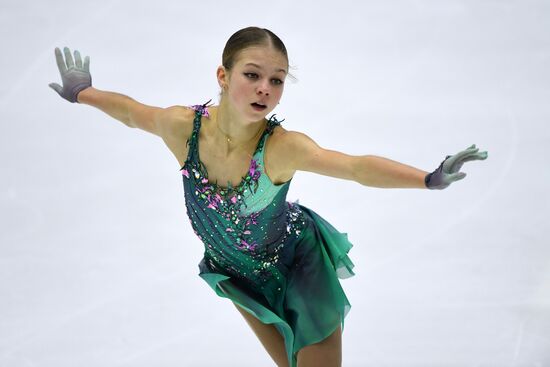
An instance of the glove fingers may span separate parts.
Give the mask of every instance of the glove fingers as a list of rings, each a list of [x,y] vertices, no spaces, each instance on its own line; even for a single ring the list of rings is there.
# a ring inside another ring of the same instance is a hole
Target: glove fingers
[[[445,160],[443,164],[443,172],[448,173],[453,173],[458,171],[459,170],[455,168],[460,164],[460,161],[463,151],[452,156],[448,156],[448,159]]]
[[[461,159],[470,155],[478,152],[479,148],[474,148],[475,145],[472,145],[472,146],[460,152],[455,155],[456,156],[460,159]]]
[[[68,69],[74,67],[74,62],[69,48],[65,46],[64,51],[67,68]]]
[[[486,151],[482,152],[476,154],[476,159],[480,160],[484,160],[487,159],[488,155],[488,152]]]
[[[453,172],[457,172],[460,168],[464,162],[466,162],[476,160],[485,160],[488,156],[488,155],[486,151],[480,153],[476,151],[471,153],[463,158],[461,160],[459,165],[457,165],[457,169],[454,169],[456,167],[453,167],[453,168]]]
[[[456,164],[452,166],[449,173],[453,174],[459,172],[462,167],[465,161],[466,160],[461,160],[461,161],[456,163]]]
[[[454,182],[463,179],[465,176],[466,178],[466,173],[460,172],[455,173],[451,174],[447,177],[450,182]]]
[[[480,152],[482,153],[477,152],[478,148],[475,149],[475,150],[460,158],[455,160],[452,165],[449,166],[448,171],[447,173],[452,174],[457,173],[462,167],[465,162],[467,162],[475,160],[485,160],[488,156],[487,152]],[[474,146],[470,147],[471,148]]]
[[[87,72],[89,72],[90,57],[88,56],[86,56],[84,62],[84,70]]]
[[[57,46],[55,49],[56,62],[61,75],[62,76],[66,73],[67,69],[61,51]]]
[[[82,69],[83,65],[82,66],[82,61],[81,56],[78,50],[75,50],[74,55],[75,53],[75,64],[78,69]]]
[[[61,95],[62,89],[62,88],[59,84],[55,83],[50,83],[49,86],[50,87],[54,90],[60,95]]]
[[[476,152],[471,152],[466,155],[462,156],[459,160],[458,158],[451,167],[449,173],[455,173],[459,171],[465,162],[473,160],[478,159],[478,153]]]
[[[465,159],[478,152],[479,148],[475,148],[475,143],[473,145],[466,149],[452,156],[445,162],[444,167],[444,171],[447,173],[455,173],[459,171],[465,161]]]
[[[488,157],[487,156],[486,152],[481,152],[483,153],[477,153],[467,157],[464,160],[464,162],[476,160],[484,160]]]

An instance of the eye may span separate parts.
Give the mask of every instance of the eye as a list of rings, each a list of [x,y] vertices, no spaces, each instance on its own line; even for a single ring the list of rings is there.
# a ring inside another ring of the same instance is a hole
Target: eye
[[[255,73],[244,73],[245,76],[252,79],[255,79],[259,76]]]
[[[280,85],[284,83],[281,79],[273,79],[271,80],[275,83],[273,84]]]

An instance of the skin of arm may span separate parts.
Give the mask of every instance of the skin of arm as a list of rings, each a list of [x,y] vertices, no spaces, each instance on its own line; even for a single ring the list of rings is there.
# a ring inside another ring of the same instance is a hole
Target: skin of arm
[[[97,89],[93,87],[89,87],[80,92],[77,97],[78,103],[85,104],[95,107],[101,110],[112,117],[120,121],[129,127],[135,127],[131,123],[128,104],[135,102],[133,99],[125,95],[114,92],[104,91]]]
[[[128,96],[119,93],[99,90],[93,87],[89,87],[80,92],[77,97],[78,103],[87,104],[97,108],[131,128],[138,128],[158,136],[165,140],[170,140],[174,136],[181,137],[181,131],[187,129],[192,122],[193,116],[193,111],[182,106],[173,106],[164,108],[146,105],[139,102]]]
[[[305,134],[294,131],[286,131],[283,138],[285,149],[281,149],[281,158],[286,161],[289,169],[307,171],[323,175],[355,181],[363,185],[381,188],[416,188],[427,189],[424,180],[428,172],[386,158],[373,155],[354,156],[336,151],[321,148],[318,144]]]
[[[89,69],[90,59],[87,55],[83,64],[79,51],[75,49],[75,57],[74,61],[69,47],[64,47],[65,60],[60,49],[56,47],[55,52],[56,59],[62,80],[63,86],[56,83],[50,83],[49,87],[56,91],[61,97],[73,103],[87,104],[97,108],[131,128],[139,128],[161,137],[165,140],[171,140],[173,134],[177,134],[188,127],[189,113],[182,113],[183,106],[174,106],[166,108],[145,105],[125,95],[119,93],[99,90],[93,87],[91,75]]]
[[[373,155],[362,156],[354,157],[352,163],[355,181],[363,185],[384,188],[414,188],[427,189],[424,179],[429,172],[424,171],[408,165],[386,158]]]

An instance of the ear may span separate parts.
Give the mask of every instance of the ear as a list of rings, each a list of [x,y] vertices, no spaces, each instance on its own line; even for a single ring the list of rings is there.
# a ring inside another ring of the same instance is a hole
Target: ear
[[[217,69],[217,73],[216,71],[218,83],[220,87],[220,88],[224,89],[224,86],[226,86],[229,78],[228,74],[224,66],[220,65]]]

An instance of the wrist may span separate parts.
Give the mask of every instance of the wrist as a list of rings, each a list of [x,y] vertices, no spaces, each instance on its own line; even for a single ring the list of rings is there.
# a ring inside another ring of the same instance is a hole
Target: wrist
[[[85,104],[90,101],[91,96],[94,92],[98,92],[97,91],[93,86],[88,86],[90,87],[85,88],[77,93],[76,100],[79,103],[83,103]]]
[[[426,189],[430,189],[429,182],[431,177],[433,173],[434,172],[430,173],[429,173],[425,175],[424,180],[424,184]]]

